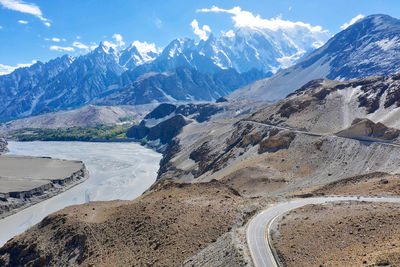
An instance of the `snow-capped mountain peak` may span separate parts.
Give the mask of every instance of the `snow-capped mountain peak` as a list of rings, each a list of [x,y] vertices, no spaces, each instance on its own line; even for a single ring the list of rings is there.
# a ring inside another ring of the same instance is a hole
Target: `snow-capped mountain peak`
[[[120,57],[119,61],[121,65],[129,69],[132,69],[138,66],[152,62],[158,57],[160,53],[160,49],[157,49],[154,43],[150,43],[137,41],[134,41],[129,47],[122,51]]]
[[[341,81],[372,76],[384,76],[400,72],[400,20],[391,17],[386,15],[372,15],[359,20],[334,36],[328,42],[301,61],[294,65],[267,79],[256,82],[234,92],[231,96],[235,98],[251,98],[259,100],[261,99],[271,101],[280,99],[312,80],[322,78]],[[296,44],[301,43],[296,40]]]
[[[100,53],[100,50],[105,53],[107,54],[111,54],[115,53],[116,50],[117,52],[116,46],[107,41],[102,41],[101,43],[100,41],[98,48],[96,48]]]
[[[310,52],[327,41],[331,37],[329,33],[320,29],[316,30],[310,27],[300,25],[295,28],[288,28],[287,30],[256,27],[241,27],[235,32],[231,30],[217,37],[210,33],[208,39],[197,42],[192,39],[185,38],[173,40],[163,51],[160,56],[149,69],[157,71],[164,71],[172,67],[184,66],[191,67],[204,72],[215,72],[216,70],[233,68],[240,72],[245,72],[254,68],[268,72],[274,73],[281,69],[289,67]],[[165,69],[156,69],[161,67],[165,67]]]
[[[97,48],[96,48],[90,53],[88,55],[92,54],[103,55],[106,57],[112,57],[114,61],[118,63],[119,61],[120,56],[120,52],[115,44],[111,43],[107,41],[104,41],[100,42]]]

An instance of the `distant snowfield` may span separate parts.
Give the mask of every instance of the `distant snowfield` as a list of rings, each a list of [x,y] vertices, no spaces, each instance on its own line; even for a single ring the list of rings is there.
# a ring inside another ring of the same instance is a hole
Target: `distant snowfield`
[[[0,220],[0,246],[4,246],[5,242],[14,236],[21,233],[30,227],[39,222],[46,216],[67,206],[85,203],[88,201],[106,201],[119,199],[124,200],[132,200],[138,197],[154,183],[156,178],[161,158],[161,154],[158,153],[134,143],[100,143],[78,142],[9,142],[10,154],[17,155],[42,156],[49,156],[55,158],[82,160],[85,164],[89,172],[89,179],[67,191],[49,199],[27,208],[15,214]]]

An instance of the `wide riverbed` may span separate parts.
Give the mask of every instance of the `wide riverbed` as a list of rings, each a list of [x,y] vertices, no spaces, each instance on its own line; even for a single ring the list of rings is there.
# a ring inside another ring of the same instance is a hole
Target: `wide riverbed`
[[[56,158],[79,160],[84,162],[89,172],[89,179],[67,191],[23,210],[0,221],[0,247],[9,239],[18,234],[42,220],[47,215],[70,205],[80,204],[90,201],[103,201],[119,199],[126,200],[131,200],[139,196],[155,182],[161,154],[148,149],[134,143],[101,143],[79,142],[9,142],[10,154],[15,155],[42,156],[48,156]]]

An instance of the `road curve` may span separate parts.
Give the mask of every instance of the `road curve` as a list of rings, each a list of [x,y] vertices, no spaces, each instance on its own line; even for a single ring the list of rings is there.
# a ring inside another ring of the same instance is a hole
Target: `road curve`
[[[320,204],[328,202],[343,201],[359,201],[382,202],[393,202],[400,203],[400,198],[358,197],[341,197],[329,197],[313,198],[297,199],[287,202],[277,204],[263,211],[250,221],[247,230],[247,241],[254,265],[258,267],[274,267],[278,266],[271,249],[271,244],[269,238],[269,228],[273,221],[279,216],[288,211],[310,204]]]

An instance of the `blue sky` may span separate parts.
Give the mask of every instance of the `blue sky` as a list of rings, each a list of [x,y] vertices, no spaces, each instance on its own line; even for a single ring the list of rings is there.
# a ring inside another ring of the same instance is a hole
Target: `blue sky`
[[[0,69],[30,63],[34,60],[46,61],[66,53],[74,56],[85,53],[93,46],[102,41],[108,41],[124,47],[136,40],[155,43],[157,47],[164,47],[173,39],[179,37],[189,37],[199,39],[191,25],[194,19],[198,22],[201,35],[202,29],[209,33],[208,28],[216,35],[231,30],[235,30],[235,25],[233,12],[227,12],[235,7],[240,7],[241,12],[254,17],[258,16],[263,19],[270,19],[279,17],[283,20],[300,21],[314,26],[318,25],[333,34],[339,32],[343,24],[360,14],[367,15],[381,13],[400,18],[400,2],[396,0],[253,0],[220,1],[198,0],[154,0],[150,1],[134,0],[0,0]],[[224,12],[198,12],[202,9],[211,9],[214,5]]]

